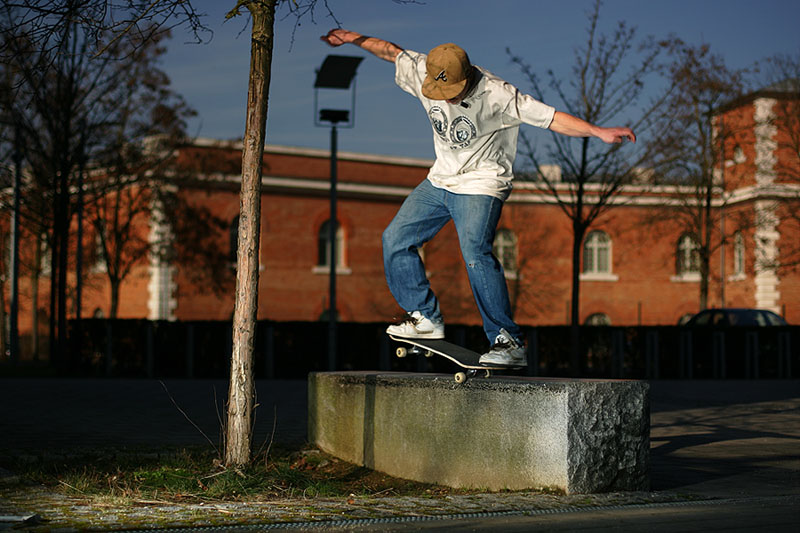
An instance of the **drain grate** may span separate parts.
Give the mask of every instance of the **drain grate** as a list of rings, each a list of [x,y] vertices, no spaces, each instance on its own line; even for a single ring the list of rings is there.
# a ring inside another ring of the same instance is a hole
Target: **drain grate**
[[[281,522],[251,525],[205,526],[156,529],[125,530],[126,533],[187,533],[191,532],[206,533],[224,533],[239,532],[244,533],[285,529],[293,529],[336,528],[377,525],[467,519],[476,519],[498,517],[529,516],[605,511],[686,507],[751,503],[762,501],[778,501],[792,498],[790,495],[766,498],[721,499],[652,503],[648,504],[632,504],[600,506],[550,508],[544,509],[527,509],[491,512],[480,512],[434,515],[388,517],[365,519],[352,519],[291,522]]]

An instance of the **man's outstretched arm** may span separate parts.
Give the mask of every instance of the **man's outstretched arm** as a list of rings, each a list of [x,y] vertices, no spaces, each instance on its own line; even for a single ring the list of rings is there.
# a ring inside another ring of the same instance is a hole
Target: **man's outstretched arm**
[[[596,126],[567,113],[556,111],[551,123],[549,129],[558,133],[574,137],[596,137],[609,144],[622,142],[626,138],[632,142],[636,141],[635,133],[629,128],[625,127],[613,127],[607,128]]]
[[[381,39],[362,35],[356,32],[343,29],[333,29],[320,38],[330,46],[337,47],[347,43],[352,43],[380,58],[390,62],[394,62],[397,56],[404,50],[395,44]]]

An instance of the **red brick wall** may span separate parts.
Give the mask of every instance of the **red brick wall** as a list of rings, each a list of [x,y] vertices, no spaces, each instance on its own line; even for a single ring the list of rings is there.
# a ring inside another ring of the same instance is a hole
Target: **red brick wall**
[[[329,216],[328,182],[331,164],[325,151],[270,148],[264,158],[265,189],[262,199],[259,305],[259,319],[284,320],[317,320],[328,305],[328,275],[326,269],[316,269],[319,229]],[[613,208],[590,228],[606,232],[612,240],[613,281],[581,281],[581,322],[594,313],[606,314],[614,325],[675,324],[681,316],[698,311],[699,282],[675,279],[675,252],[682,230],[673,213],[658,205],[635,203]],[[340,187],[338,210],[345,237],[345,272],[337,276],[339,315],[345,321],[384,322],[401,313],[387,289],[382,266],[381,235],[409,190],[427,176],[426,162],[340,153],[338,168]],[[505,206],[500,227],[512,230],[518,238],[518,272],[507,280],[517,320],[524,325],[554,325],[568,323],[571,294],[571,225],[559,208],[534,189],[520,185]],[[206,206],[223,219],[231,222],[239,211],[239,185],[240,153],[237,148],[223,144],[185,148],[179,155],[180,168],[202,172],[208,180],[181,189],[181,194],[193,204]],[[746,242],[746,276],[742,279],[732,279],[734,254],[732,241],[712,255],[709,306],[720,306],[724,282],[725,306],[755,306],[755,200],[745,199],[724,207],[727,232],[740,225]],[[426,267],[448,323],[480,324],[453,227],[450,223],[425,249]],[[790,322],[800,323],[800,227],[798,223],[798,200],[780,197],[779,249],[781,262],[778,306]],[[207,284],[196,283],[188,268],[181,268],[173,277],[176,320],[228,320],[233,314],[233,267],[221,276],[229,288],[217,295]],[[725,189],[732,191],[755,186],[754,107],[752,101],[726,113],[725,121],[737,134],[726,142]],[[121,286],[120,318],[148,318],[150,263],[142,261]],[[19,322],[24,344],[31,331],[29,264],[32,256],[32,237],[23,232]],[[109,286],[104,273],[89,273],[83,291],[83,316],[109,312]],[[789,150],[779,147],[778,182],[798,184],[788,171],[798,167]],[[39,290],[40,324],[47,324],[49,278],[42,277]],[[647,192],[646,198],[667,200],[677,192],[673,188]],[[215,238],[221,250],[230,249],[229,233],[223,230]],[[94,236],[88,229],[83,246],[92,249]],[[743,160],[734,162],[735,146],[742,148]],[[720,256],[725,253],[725,273],[722,277]],[[779,131],[777,138],[781,147],[786,133]],[[9,300],[6,282],[6,308]]]

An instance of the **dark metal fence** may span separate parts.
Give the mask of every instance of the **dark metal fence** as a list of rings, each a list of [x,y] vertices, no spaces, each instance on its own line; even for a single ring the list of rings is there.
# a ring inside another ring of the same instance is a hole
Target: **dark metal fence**
[[[579,366],[576,373],[569,367],[570,327],[566,326],[525,328],[530,366],[517,374],[534,376],[641,379],[740,379],[797,378],[800,371],[800,327],[742,327],[721,329],[668,326],[626,327],[581,327]],[[64,360],[52,362],[56,375],[110,377],[176,378],[225,378],[228,373],[232,339],[231,322],[173,322],[133,320],[85,319],[71,325],[71,345]],[[304,379],[310,371],[327,370],[327,322],[259,322],[255,352],[255,371],[258,378]],[[365,370],[451,372],[455,367],[441,358],[408,357],[401,360],[394,355],[396,345],[384,334],[385,324],[341,323],[339,327],[336,370]],[[481,327],[447,325],[448,340],[479,351],[489,348]],[[0,374],[14,374],[7,365],[0,365]]]

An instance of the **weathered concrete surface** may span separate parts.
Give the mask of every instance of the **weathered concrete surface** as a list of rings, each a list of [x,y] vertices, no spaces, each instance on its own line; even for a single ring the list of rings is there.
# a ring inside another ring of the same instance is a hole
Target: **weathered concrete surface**
[[[394,476],[457,487],[498,489],[559,488],[570,494],[649,489],[649,387],[646,382],[615,380],[582,380],[504,377],[471,380],[458,386],[449,375],[359,372],[310,373],[309,380],[309,441],[335,456]]]

